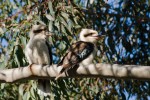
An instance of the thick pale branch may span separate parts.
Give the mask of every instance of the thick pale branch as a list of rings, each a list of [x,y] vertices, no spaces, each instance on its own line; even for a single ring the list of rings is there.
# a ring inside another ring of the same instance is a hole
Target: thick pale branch
[[[79,68],[73,69],[68,70],[68,72],[62,74],[62,77],[97,77],[116,78],[120,78],[125,79],[123,78],[132,79],[139,79],[150,80],[150,66],[146,66],[128,65],[124,65],[112,64],[114,65],[108,64],[92,64],[88,66],[79,65],[81,66],[77,67]],[[50,65],[52,66],[46,65],[47,66],[38,65],[32,64],[34,65],[25,66],[27,67],[22,67],[11,69],[0,70],[0,82],[15,82],[20,80],[24,80],[35,79],[44,78],[48,79],[56,77],[61,68],[60,67],[56,67],[56,65]]]

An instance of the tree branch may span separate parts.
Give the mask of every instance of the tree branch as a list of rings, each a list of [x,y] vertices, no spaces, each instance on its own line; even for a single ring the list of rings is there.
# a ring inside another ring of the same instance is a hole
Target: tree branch
[[[98,63],[100,64],[92,64],[88,66],[85,66],[81,65],[78,67],[72,68],[67,71],[65,75],[65,73],[62,74],[62,77],[67,77],[65,78],[72,77],[98,77],[113,78],[130,79],[137,79],[146,80],[150,80],[150,66],[146,66],[130,65],[124,65],[112,64],[114,65],[108,64],[102,64]],[[46,65],[46,66],[31,64],[33,65],[30,65],[25,67],[21,67],[12,69],[6,69],[0,70],[0,82],[14,82],[22,80],[28,80],[33,79],[33,80],[41,78],[52,79],[50,78],[55,78],[58,74],[58,73],[61,68],[56,66],[57,65]]]

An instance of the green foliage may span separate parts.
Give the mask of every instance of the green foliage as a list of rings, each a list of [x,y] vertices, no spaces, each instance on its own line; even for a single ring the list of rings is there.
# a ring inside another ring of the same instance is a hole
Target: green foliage
[[[57,63],[64,54],[71,44],[77,40],[78,34],[82,28],[92,28],[97,30],[101,34],[105,34],[106,36],[104,41],[100,41],[97,46],[98,46],[100,53],[95,59],[95,63],[105,62],[106,63],[133,64],[150,65],[150,44],[149,36],[150,30],[150,5],[149,0],[131,0],[133,1],[125,0],[118,0],[118,2],[114,1],[115,6],[105,0],[105,2],[102,0],[51,0],[21,0],[21,2],[16,0],[0,0],[0,56],[0,68],[11,68],[22,67],[29,64],[27,63],[24,53],[24,49],[29,39],[28,33],[32,25],[38,23],[45,23],[50,31],[55,35],[50,39],[53,48],[52,50],[54,58],[52,62]],[[138,99],[142,99],[146,100],[150,93],[150,86],[149,82],[133,80],[101,79],[103,78],[77,78],[73,79],[66,79],[55,81],[50,79],[51,89],[51,96],[46,98],[56,99],[54,100],[65,99],[73,99],[77,100],[79,99],[114,100],[121,99],[123,100],[128,99],[132,96],[136,95]],[[37,93],[37,88],[36,81],[23,81],[25,82],[12,83],[14,84],[6,83],[2,83],[0,86],[0,99],[22,100],[37,100],[41,97]],[[125,94],[126,91],[128,95]]]

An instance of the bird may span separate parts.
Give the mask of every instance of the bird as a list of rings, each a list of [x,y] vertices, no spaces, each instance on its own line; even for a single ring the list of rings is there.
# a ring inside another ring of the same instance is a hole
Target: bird
[[[103,37],[103,35],[99,35],[97,31],[92,29],[82,29],[79,36],[79,41],[78,41],[75,43],[73,43],[66,53],[62,59],[58,64],[58,65],[56,66],[61,68],[61,70],[59,70],[59,74],[56,76],[55,80],[57,80],[60,76],[61,78],[62,73],[69,69],[69,68],[74,67],[80,64],[82,64],[84,66],[88,65],[92,63],[97,51],[97,49],[96,45],[97,41]]]
[[[49,33],[47,27],[46,29],[46,25],[40,24],[38,25],[33,25],[29,33],[29,37],[30,37],[29,41],[26,46],[25,51],[25,55],[29,63],[30,64],[34,64],[47,65],[51,65],[52,63],[52,58],[51,47],[48,40],[48,36],[52,36]],[[38,79],[38,87],[37,85],[38,90],[38,94],[46,96],[50,95],[50,81],[45,79]]]

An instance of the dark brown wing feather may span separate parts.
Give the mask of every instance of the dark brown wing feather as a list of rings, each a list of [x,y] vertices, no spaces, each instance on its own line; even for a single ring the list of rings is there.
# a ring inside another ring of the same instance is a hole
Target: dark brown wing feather
[[[59,72],[61,73],[66,69],[72,66],[74,66],[78,64],[86,58],[93,52],[94,48],[94,44],[93,44],[89,42],[77,41],[79,42],[74,43],[69,50],[65,55],[61,61],[58,65],[59,66],[63,66],[63,69]]]
[[[64,55],[66,56],[63,56],[62,60],[59,62],[57,66],[61,66],[62,65],[64,60],[68,53],[68,52]]]

